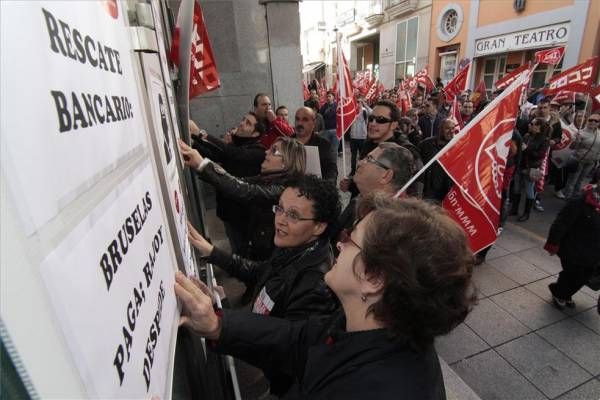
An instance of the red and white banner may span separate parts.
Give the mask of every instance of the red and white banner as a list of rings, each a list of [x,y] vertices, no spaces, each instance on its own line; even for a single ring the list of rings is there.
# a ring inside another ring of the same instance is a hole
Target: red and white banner
[[[454,134],[456,135],[464,126],[464,123],[462,119],[462,116],[459,109],[457,97],[456,96],[452,102],[452,105],[450,111],[448,115],[448,118],[452,120],[456,125]]]
[[[399,89],[397,93],[398,97],[398,104],[397,104],[400,109],[403,116],[406,115],[407,111],[411,109],[412,107],[412,103],[410,95],[409,96],[408,91]]]
[[[565,46],[562,46],[549,49],[538,51],[535,54],[535,62],[539,64],[544,64],[557,65],[563,57],[565,50]]]
[[[446,96],[446,101],[451,101],[466,89],[467,78],[470,67],[470,62],[465,68],[458,72],[458,74],[445,86],[443,90]]]
[[[448,144],[437,160],[454,182],[457,189],[453,192],[456,200],[463,210],[471,210],[469,220],[473,222],[476,230],[480,232],[494,232],[493,236],[485,234],[474,235],[470,240],[471,248],[475,252],[495,242],[497,228],[499,224],[503,181],[521,95],[521,89],[527,77],[523,76],[516,81],[487,107],[456,136]],[[446,204],[450,201],[447,195]],[[450,204],[456,209],[456,204]]]
[[[190,86],[190,90],[189,97],[190,99],[203,93],[220,88],[220,77],[216,65],[201,9],[199,4],[195,1],[194,8],[191,53]],[[171,50],[171,59],[174,64],[179,65],[179,29],[176,28],[173,36],[173,40]]]
[[[338,70],[336,83],[338,89],[337,94],[338,100],[336,114],[336,133],[338,138],[341,138],[345,132],[352,124],[356,118],[359,112],[358,104],[354,96],[352,82],[349,68],[338,41],[339,56],[338,59]]]
[[[550,79],[548,83],[549,85],[544,92],[546,96],[547,96],[557,93],[562,90],[569,90],[577,92],[589,92],[591,88],[597,73],[598,58],[597,56],[587,60],[583,63],[568,69]]]
[[[421,84],[425,87],[427,92],[432,92],[435,86],[429,75],[428,68],[428,66],[425,66],[424,68],[415,74],[414,78],[416,81],[416,83]]]
[[[365,100],[370,103],[376,100],[378,96],[379,92],[378,91],[378,81],[374,80],[373,81],[365,96]]]
[[[567,103],[575,103],[575,92],[564,90],[562,90],[553,97],[552,101],[557,102],[560,104]]]
[[[539,193],[543,192],[545,183],[545,179],[548,173],[549,168],[549,164],[548,159],[549,161],[550,148],[547,148],[546,152],[541,164],[540,169],[542,173],[541,178],[537,181],[535,183],[535,189],[537,193]]]
[[[497,230],[485,216],[479,207],[465,196],[457,185],[454,185],[442,202],[442,206],[457,223],[462,227],[466,234],[469,245],[474,254],[495,242],[497,235]]]
[[[303,98],[305,101],[309,99],[310,95],[309,89],[308,89],[306,81],[303,80],[302,82],[303,94]]]
[[[561,141],[553,146],[552,150],[551,161],[556,167],[561,168],[567,165],[568,161],[572,154],[573,154],[574,150],[570,149],[570,145],[574,140],[577,134],[577,130],[572,126],[566,124],[562,118],[560,119],[562,131]]]
[[[478,109],[481,102],[487,100],[487,93],[484,81],[480,81],[480,82],[476,88],[471,95],[470,99],[473,104],[474,110]]]
[[[528,71],[530,67],[530,64],[526,64],[518,68],[505,75],[497,81],[496,81],[494,85],[498,90],[502,90],[509,86],[514,80],[521,76],[521,74]]]

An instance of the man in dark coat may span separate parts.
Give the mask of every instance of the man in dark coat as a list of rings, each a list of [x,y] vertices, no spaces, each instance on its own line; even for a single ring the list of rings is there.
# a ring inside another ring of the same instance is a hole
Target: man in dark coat
[[[194,122],[190,120],[190,133],[193,140],[192,147],[199,151],[202,155],[222,165],[224,169],[232,175],[239,178],[260,175],[261,164],[265,158],[265,149],[258,138],[266,132],[266,126],[259,120],[254,112],[248,112],[242,119],[237,128],[226,134],[225,139],[219,138],[199,129]],[[218,191],[216,195],[217,215],[223,222],[233,251],[241,254],[245,253],[244,245],[247,241],[247,232],[246,213],[243,206],[234,200],[228,198]]]
[[[444,198],[452,186],[452,180],[438,163],[433,163],[424,174],[424,186],[423,197],[427,199],[432,199],[441,202]],[[419,148],[421,154],[422,162],[425,164],[431,160],[453,137],[454,131],[456,125],[454,121],[450,119],[444,119],[441,125],[439,133],[435,136],[424,140],[420,143]]]
[[[321,172],[322,178],[331,180],[335,182],[338,174],[337,161],[335,154],[331,152],[331,143],[325,138],[320,136],[315,133],[315,115],[314,110],[308,107],[301,107],[296,111],[295,118],[295,138],[306,146],[315,146],[318,148]]]

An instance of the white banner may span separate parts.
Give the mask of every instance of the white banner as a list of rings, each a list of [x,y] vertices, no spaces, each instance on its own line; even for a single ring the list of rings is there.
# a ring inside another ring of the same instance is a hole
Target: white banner
[[[161,200],[155,183],[151,165],[147,163],[104,199],[89,216],[84,219],[42,263],[41,271],[67,341],[87,391],[91,396],[101,398],[149,398],[154,395],[169,399],[167,375],[172,368],[170,347],[173,331],[177,324],[178,314],[173,288],[174,282],[173,258],[160,205]]]
[[[72,201],[118,167],[120,161],[145,146],[145,126],[136,88],[136,81],[131,61],[131,49],[129,33],[125,26],[124,11],[116,1],[1,1],[0,37],[2,50],[1,65],[2,118],[1,125],[1,161],[28,234],[32,233],[58,214]]]

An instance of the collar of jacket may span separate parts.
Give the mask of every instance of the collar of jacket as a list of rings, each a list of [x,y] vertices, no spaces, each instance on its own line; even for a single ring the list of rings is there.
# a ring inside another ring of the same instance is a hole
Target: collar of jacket
[[[317,239],[317,240],[292,248],[275,248],[270,260],[274,269],[294,263],[304,266],[311,266],[322,261],[326,257],[331,257],[331,251],[327,240]]]

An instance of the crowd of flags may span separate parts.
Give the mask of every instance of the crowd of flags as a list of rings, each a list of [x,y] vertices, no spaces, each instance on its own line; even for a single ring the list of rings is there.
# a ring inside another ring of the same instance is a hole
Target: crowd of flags
[[[477,252],[494,243],[498,232],[503,182],[510,143],[520,107],[534,71],[539,64],[558,65],[565,54],[565,46],[535,52],[535,62],[526,64],[502,76],[494,85],[502,93],[490,103],[473,119],[465,125],[458,108],[458,98],[466,89],[471,64],[467,63],[442,90],[446,101],[452,104],[449,117],[456,122],[458,132],[451,141],[406,184],[405,189],[427,168],[434,162],[438,162],[455,183],[441,204],[449,214],[465,231],[472,251]],[[337,120],[337,134],[339,138],[352,124],[360,111],[356,99],[358,93],[372,104],[386,89],[369,70],[357,72],[353,80],[338,38],[338,66],[333,88],[338,103]],[[218,88],[221,83],[199,3],[194,3],[194,24],[191,47],[190,98]],[[554,96],[554,100],[574,102],[576,93],[586,93],[595,108],[600,105],[600,87],[594,86],[598,65],[598,57],[593,57],[552,77],[543,91],[545,96]],[[404,114],[412,107],[411,99],[420,85],[428,94],[435,90],[435,84],[432,80],[427,65],[412,77],[406,79],[395,89],[398,97],[398,105]],[[475,109],[486,97],[486,86],[480,81],[471,97]],[[176,29],[171,50],[171,60],[178,65],[179,36]],[[560,157],[560,146],[567,147],[573,139],[573,133],[564,125],[563,136],[557,153]],[[322,79],[316,86],[321,105],[325,102],[328,87]],[[308,99],[310,94],[307,83],[302,81],[304,100]],[[402,195],[403,189],[396,194]]]

